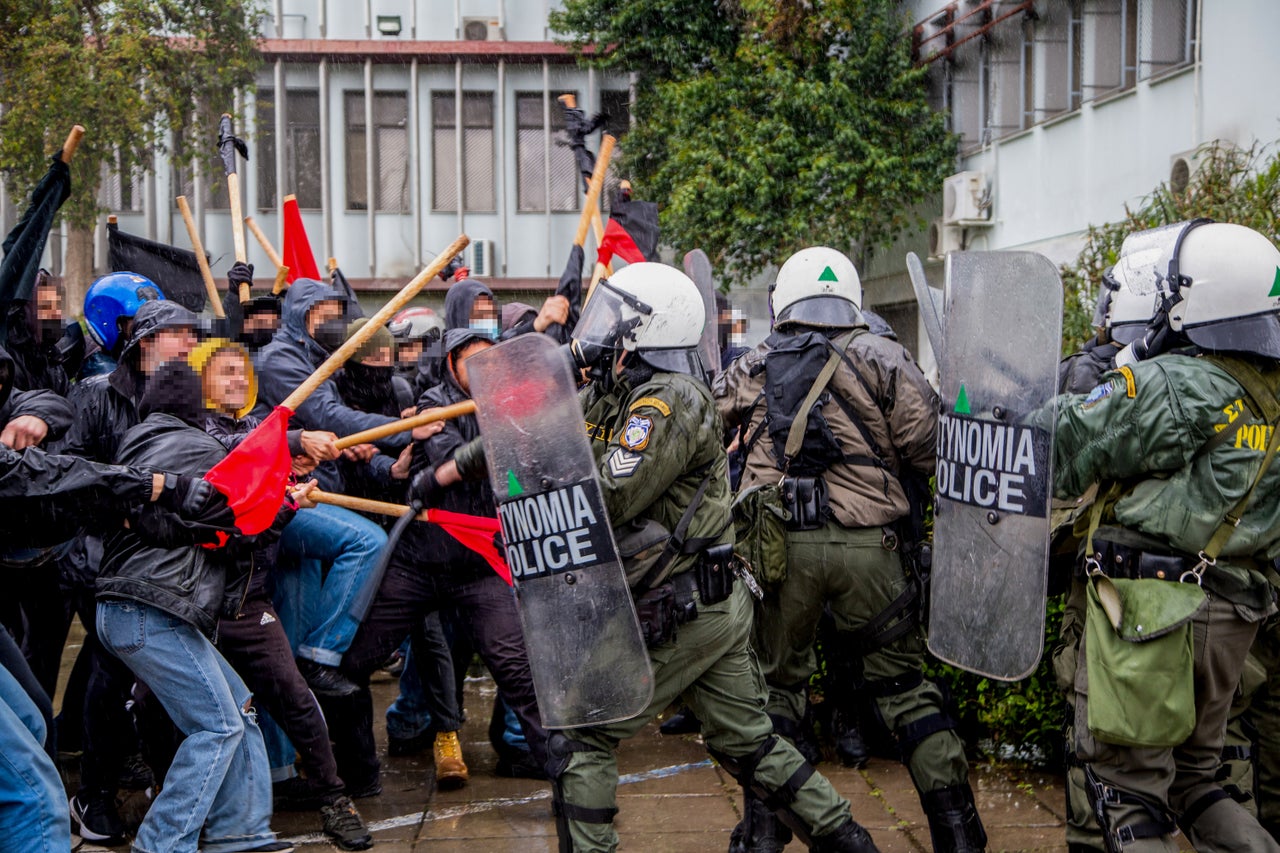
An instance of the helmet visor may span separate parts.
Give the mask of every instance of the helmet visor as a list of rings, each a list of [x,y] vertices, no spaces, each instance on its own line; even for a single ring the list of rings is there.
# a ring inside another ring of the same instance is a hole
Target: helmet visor
[[[581,342],[607,348],[620,347],[624,334],[639,324],[641,315],[653,313],[650,307],[610,284],[607,280],[602,280],[588,301],[573,332],[573,338]]]
[[[1261,355],[1268,358],[1280,359],[1280,315],[1269,312],[1193,327],[1185,327],[1183,331],[1192,342],[1202,349],[1211,352],[1235,352]]]
[[[864,319],[856,306],[846,298],[826,294],[806,298],[795,302],[783,309],[777,316],[775,326],[781,327],[786,324],[798,324],[817,327],[838,327],[849,328],[864,324]]]
[[[1158,288],[1157,263],[1172,247],[1180,235],[1188,226],[1188,222],[1180,222],[1131,234],[1123,241],[1120,253],[1112,274],[1119,286],[1138,294],[1154,294]],[[1165,270],[1160,270],[1162,276]]]

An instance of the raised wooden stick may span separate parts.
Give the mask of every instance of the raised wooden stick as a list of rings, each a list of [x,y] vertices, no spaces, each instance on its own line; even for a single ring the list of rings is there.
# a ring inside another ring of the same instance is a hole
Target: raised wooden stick
[[[319,489],[314,489],[310,495],[310,499],[318,503],[327,504],[353,510],[393,516],[403,516],[410,508],[405,505],[350,496],[342,494],[325,492]],[[416,516],[417,520],[429,521],[430,510],[424,509]]]
[[[575,246],[584,246],[588,229],[590,228],[593,212],[598,210],[599,199],[605,178],[609,161],[616,142],[616,138],[608,134],[603,134],[602,139],[593,174],[590,183],[574,241]]]
[[[82,125],[76,124],[72,128],[62,146],[60,158],[64,164],[70,163],[85,133],[85,129]]]
[[[434,422],[453,419],[461,416],[476,413],[476,403],[469,400],[436,409],[426,411],[414,416],[362,431],[339,439],[335,442],[335,446],[340,450],[354,446],[369,443]]]
[[[187,200],[183,194],[175,199],[187,229],[196,257],[198,266],[206,287],[213,312],[218,319],[225,319],[226,315],[218,295],[218,291]]]
[[[293,412],[361,347],[372,335],[415,297],[425,285],[443,270],[451,260],[469,244],[470,240],[464,233],[457,238],[423,270],[374,315],[309,377],[280,404]]]
[[[276,277],[273,285],[272,294],[277,295],[285,289],[289,267],[283,264],[282,258],[276,251],[265,234],[260,228],[252,216],[246,216],[243,221],[256,238],[271,262],[276,268]]]

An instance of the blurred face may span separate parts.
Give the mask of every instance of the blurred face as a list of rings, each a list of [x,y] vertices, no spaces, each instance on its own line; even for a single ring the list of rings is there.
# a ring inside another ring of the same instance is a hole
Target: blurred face
[[[238,351],[224,348],[212,357],[203,372],[204,394],[220,412],[235,413],[247,405],[249,392],[248,369],[244,358]]]
[[[161,365],[168,361],[185,359],[190,352],[196,345],[197,341],[193,330],[189,328],[162,329],[155,334],[143,339],[139,344],[141,352],[140,366],[143,373],[148,376]]]
[[[392,360],[391,348],[389,346],[379,348],[370,356],[366,357],[361,360],[361,364],[370,367],[391,367],[393,363]]]
[[[469,321],[474,322],[482,320],[498,320],[498,314],[496,305],[493,299],[487,296],[483,295],[475,300],[472,306],[472,310]]]
[[[423,342],[418,340],[401,343],[397,348],[397,357],[398,363],[416,365],[420,356],[423,351]]]
[[[63,318],[62,309],[62,298],[57,286],[43,286],[36,289],[35,296],[37,321],[56,321],[61,322]]]
[[[261,330],[266,330],[273,331],[278,328],[280,319],[279,315],[271,311],[259,311],[245,316],[243,320],[243,330],[246,332],[253,332]]]
[[[307,333],[314,338],[316,330],[321,324],[330,320],[341,319],[345,313],[341,302],[334,300],[325,300],[314,304],[307,314]]]
[[[466,360],[473,355],[495,345],[487,341],[473,341],[454,353],[450,359],[452,369],[460,387],[469,394],[469,380],[466,365]]]

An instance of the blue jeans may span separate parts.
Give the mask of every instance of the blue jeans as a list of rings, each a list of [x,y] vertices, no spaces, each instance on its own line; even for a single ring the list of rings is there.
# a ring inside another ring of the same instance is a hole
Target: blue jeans
[[[375,523],[352,511],[329,505],[299,511],[285,529],[281,539],[281,553],[299,561],[298,566],[282,565],[273,574],[275,607],[296,654],[324,665],[337,666],[351,643],[381,579],[371,577],[380,551],[387,540],[386,532]]]
[[[203,634],[186,622],[149,605],[133,601],[108,599],[97,602],[98,636],[105,647],[123,661],[152,690],[185,738],[175,755],[163,785],[138,831],[132,848],[143,853],[186,853],[200,849],[207,853],[224,853],[264,844],[276,838],[270,827],[272,797],[265,750],[251,707],[251,695],[244,683]]]
[[[48,734],[42,714],[16,679],[5,668],[0,668],[0,851],[18,853],[63,853],[70,849],[69,813],[60,775],[43,747]]]

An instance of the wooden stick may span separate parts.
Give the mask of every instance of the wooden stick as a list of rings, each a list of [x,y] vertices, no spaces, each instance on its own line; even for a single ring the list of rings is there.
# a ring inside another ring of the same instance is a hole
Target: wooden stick
[[[86,131],[82,125],[76,124],[72,128],[62,146],[60,158],[64,164],[69,164],[73,157]]]
[[[337,350],[305,381],[280,404],[289,410],[294,411],[362,346],[372,335],[415,297],[425,285],[443,270],[450,260],[465,248],[471,240],[464,233],[457,238],[423,270],[416,276]]]
[[[179,195],[176,200],[194,249],[199,269],[205,284],[213,312],[218,319],[225,319],[226,315],[218,295],[218,291],[187,200],[184,195]]]
[[[404,505],[350,496],[342,494],[325,492],[319,489],[314,489],[310,495],[310,499],[318,503],[328,504],[357,511],[369,512],[392,516],[403,516],[409,507]],[[424,509],[416,516],[417,520],[430,521],[430,510]]]
[[[242,208],[238,173],[233,172],[226,175],[229,200],[232,219],[232,231],[235,261],[242,263],[247,261],[247,251],[242,216]],[[242,305],[248,304],[251,300],[250,286],[242,281],[239,286],[239,298]]]
[[[598,203],[608,165],[616,140],[613,136],[605,133],[602,137],[601,145],[593,173],[573,244],[583,246],[591,223],[592,211],[598,209]]]
[[[287,287],[287,278],[289,271],[289,267],[283,264],[282,259],[276,251],[265,234],[258,225],[252,216],[245,216],[244,223],[255,237],[267,255],[269,260],[276,267],[276,274],[272,290],[272,295],[278,295]]]
[[[437,421],[449,420],[476,412],[476,403],[469,400],[433,410],[428,410],[414,416],[362,431],[338,439],[334,445],[340,450],[362,444],[366,444]]]

